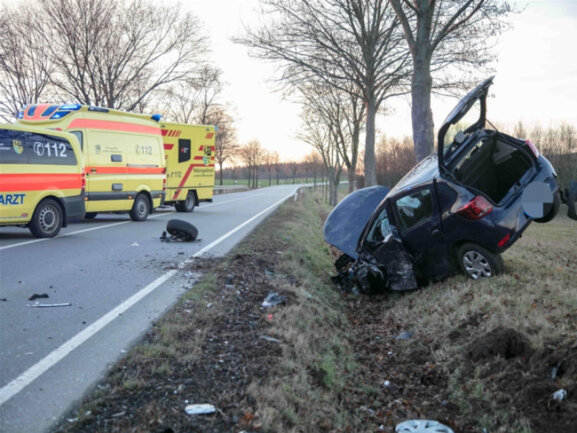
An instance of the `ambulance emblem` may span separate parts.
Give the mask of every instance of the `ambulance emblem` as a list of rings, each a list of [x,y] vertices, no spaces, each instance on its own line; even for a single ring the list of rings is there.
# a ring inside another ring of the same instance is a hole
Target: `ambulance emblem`
[[[24,147],[21,140],[13,140],[13,148],[16,153],[17,154],[19,155],[23,153],[24,149]]]

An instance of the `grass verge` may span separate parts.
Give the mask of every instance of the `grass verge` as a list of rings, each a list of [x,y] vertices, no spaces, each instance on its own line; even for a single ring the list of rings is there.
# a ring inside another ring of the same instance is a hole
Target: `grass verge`
[[[163,319],[155,323],[142,341],[115,366],[104,381],[54,429],[63,432],[394,432],[394,425],[407,419],[426,418],[439,420],[460,433],[486,432],[535,433],[572,431],[577,421],[577,310],[575,284],[577,223],[562,216],[545,225],[532,224],[520,241],[504,255],[505,273],[495,278],[475,282],[457,276],[414,292],[370,297],[341,295],[330,283],[335,256],[322,239],[322,226],[328,209],[318,194],[303,192],[296,201],[287,202],[221,263],[199,260],[191,264],[191,270],[203,269],[204,276]],[[194,403],[211,403],[218,409],[214,415],[188,416],[185,406]],[[284,303],[266,308],[260,304],[271,291],[284,298]],[[552,400],[552,393],[564,388],[569,396],[563,401]]]

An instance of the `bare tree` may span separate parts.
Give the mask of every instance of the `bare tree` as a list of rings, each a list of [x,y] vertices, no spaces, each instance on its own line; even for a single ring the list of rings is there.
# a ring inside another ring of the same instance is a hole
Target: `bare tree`
[[[375,116],[384,100],[402,91],[408,72],[409,57],[403,42],[398,21],[387,0],[303,0],[299,1],[271,0],[261,0],[275,15],[275,20],[255,31],[247,29],[245,37],[235,40],[251,48],[255,57],[279,62],[284,66],[282,78],[288,86],[297,86],[314,77],[320,78],[332,86],[348,92],[352,91],[361,98],[366,107],[365,185],[376,185],[375,148]]]
[[[508,3],[497,0],[390,0],[393,7],[402,25],[407,43],[413,62],[413,68],[411,84],[412,112],[412,127],[416,160],[420,161],[432,152],[434,145],[434,128],[431,107],[431,94],[433,87],[452,87],[461,84],[460,79],[456,82],[446,73],[444,79],[434,85],[433,74],[442,71],[447,72],[448,67],[455,68],[464,67],[470,70],[486,65],[491,59],[491,38],[500,33],[505,27],[503,18],[512,10]]]
[[[41,96],[45,91],[49,83],[49,77],[53,70],[53,65],[49,57],[45,55],[47,48],[47,41],[40,33],[34,30],[36,25],[35,9],[28,3],[21,3],[18,10],[3,6],[0,17],[0,76],[0,118],[7,122],[12,122],[20,109],[25,105],[38,102]]]
[[[56,73],[51,76],[53,85],[66,97],[79,102],[129,110],[133,110],[141,105],[154,90],[171,83],[185,80],[193,76],[198,76],[203,57],[207,50],[207,39],[197,18],[190,13],[184,13],[178,5],[160,5],[149,0],[40,0],[41,10],[37,18],[44,18],[42,31],[50,42],[46,55],[50,56],[56,67]]]
[[[331,125],[315,105],[310,103],[306,105],[302,115],[303,123],[303,127],[298,137],[302,141],[311,145],[321,156],[326,170],[330,186],[329,191],[329,204],[333,206],[337,204],[338,200],[338,187],[340,183],[343,168],[343,164],[338,147],[338,134],[336,125]]]
[[[258,140],[252,140],[240,148],[239,154],[242,160],[245,164],[248,170],[249,174],[249,187],[258,188],[258,175],[259,167],[262,162],[262,159],[264,155],[264,150]]]
[[[365,106],[358,96],[320,83],[304,86],[300,89],[306,104],[313,108],[324,121],[334,135],[336,147],[342,161],[347,170],[347,174],[349,182],[349,192],[353,192],[356,187],[356,176],[360,135],[365,112]]]
[[[223,166],[225,162],[230,161],[237,156],[240,148],[236,140],[236,130],[234,127],[234,120],[224,109],[220,108],[212,111],[209,116],[206,123],[217,125],[217,130],[215,142],[215,157],[216,161],[219,166],[219,181],[220,185],[223,185]]]

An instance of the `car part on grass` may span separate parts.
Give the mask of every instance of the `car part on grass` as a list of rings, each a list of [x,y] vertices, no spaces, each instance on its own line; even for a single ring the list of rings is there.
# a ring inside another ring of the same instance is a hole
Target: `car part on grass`
[[[562,401],[566,399],[567,397],[567,391],[564,389],[560,389],[554,393],[553,394],[552,396],[553,400]]]
[[[279,294],[275,292],[270,292],[266,297],[262,303],[262,307],[268,308],[269,307],[274,306],[285,303],[287,299],[284,295],[279,295]]]
[[[436,421],[426,420],[409,420],[401,423],[396,426],[395,431],[397,433],[454,433],[452,429]]]
[[[216,412],[216,407],[210,404],[190,404],[185,407],[185,410],[187,414],[192,415],[203,415],[212,414]]]
[[[193,241],[197,239],[198,234],[198,230],[195,226],[190,223],[186,221],[176,219],[172,219],[168,221],[166,228],[170,236],[166,236],[166,232],[163,232],[162,236],[160,237],[161,241],[167,242],[174,241]]]

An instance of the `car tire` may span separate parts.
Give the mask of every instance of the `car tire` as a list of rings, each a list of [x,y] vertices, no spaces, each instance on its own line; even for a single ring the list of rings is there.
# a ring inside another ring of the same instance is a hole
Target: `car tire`
[[[93,219],[97,216],[98,213],[96,212],[87,212],[84,217],[86,219],[92,220]]]
[[[43,199],[38,205],[35,210],[29,225],[29,229],[34,236],[38,238],[50,238],[56,236],[59,232],[63,224],[64,216],[63,211],[59,203],[52,199]]]
[[[552,207],[548,214],[544,216],[541,218],[535,218],[534,221],[538,223],[545,223],[551,221],[557,214],[559,210],[561,201],[560,192],[558,191],[554,193],[553,198],[553,202]]]
[[[175,205],[175,209],[179,212],[184,212],[188,213],[193,212],[195,205],[195,198],[194,193],[190,192],[189,192],[185,200],[180,202],[176,202]]]
[[[172,236],[181,240],[188,241],[192,241],[196,239],[198,235],[198,230],[195,226],[185,221],[176,219],[172,219],[168,221],[166,228],[168,233]]]
[[[149,214],[150,210],[150,206],[149,201],[145,194],[141,193],[136,196],[132,208],[129,213],[130,217],[133,221],[142,221],[146,220]]]
[[[477,279],[485,277],[491,277],[502,273],[504,267],[501,255],[497,253],[493,253],[478,245],[471,243],[465,243],[457,250],[457,258],[461,269],[465,275],[472,279]]]

